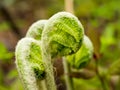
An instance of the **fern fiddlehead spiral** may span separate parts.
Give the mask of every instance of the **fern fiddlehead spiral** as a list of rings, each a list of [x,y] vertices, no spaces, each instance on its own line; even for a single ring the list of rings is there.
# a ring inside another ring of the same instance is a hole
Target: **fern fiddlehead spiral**
[[[25,88],[28,90],[39,90],[39,86],[37,82],[38,80],[42,80],[45,76],[45,72],[42,60],[41,52],[40,43],[35,40],[31,38],[24,38],[18,42],[16,49],[16,63],[18,71],[23,83]]]
[[[18,42],[16,49],[16,64],[20,75],[25,86],[28,90],[38,90],[40,89],[38,84],[37,81],[44,79],[46,84],[47,90],[56,90],[56,85],[55,85],[53,69],[52,63],[52,59],[56,57],[67,57],[68,62],[74,67],[77,68],[83,67],[80,65],[83,65],[91,56],[92,49],[92,45],[91,43],[84,34],[84,29],[82,25],[78,19],[73,15],[67,12],[59,12],[51,17],[49,20],[41,20],[33,24],[29,29],[26,35],[26,38],[23,39]],[[82,53],[87,53],[87,56],[84,54]],[[87,45],[90,44],[90,46]]]
[[[43,79],[45,78],[45,72],[41,54],[41,34],[43,30],[45,24],[47,20],[41,20],[36,22],[29,28],[29,29],[25,38],[21,39],[18,43],[16,47],[16,52],[15,50],[16,56],[16,63],[18,71],[23,83],[24,87],[28,90],[37,90],[41,89],[45,90],[45,87]]]
[[[48,90],[56,90],[55,84],[54,81],[53,72],[53,68],[51,60],[51,58],[59,56],[63,56],[71,54],[77,52],[77,51],[80,47],[82,43],[84,32],[83,28],[81,24],[77,18],[73,15],[67,12],[60,12],[56,14],[51,17],[46,24],[42,34],[42,52],[43,60],[45,64],[46,76],[46,82]]]
[[[93,47],[92,43],[89,38],[85,35],[84,34],[84,38],[81,48],[74,54],[67,56],[67,59],[71,66],[77,69],[78,69],[82,68],[88,64],[93,55]]]

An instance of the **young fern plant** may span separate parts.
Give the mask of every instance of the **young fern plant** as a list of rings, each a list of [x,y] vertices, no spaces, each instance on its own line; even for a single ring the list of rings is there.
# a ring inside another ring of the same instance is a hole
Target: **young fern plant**
[[[44,26],[47,21],[48,20],[41,20],[36,22],[29,28],[29,29],[27,33],[25,38],[21,39],[18,43],[16,47],[16,52],[15,50],[16,58],[16,64],[21,80],[22,81],[24,86],[26,90],[46,90],[46,89],[44,81],[45,75],[45,70],[42,59],[41,44],[41,36]]]
[[[80,68],[83,63],[84,62],[89,60],[83,58],[87,56],[88,55],[83,55],[82,52],[86,53],[89,55],[93,52],[86,52],[86,50],[88,50],[89,46],[89,40],[85,39],[88,37],[84,36],[84,30],[82,25],[79,20],[75,16],[70,13],[66,12],[59,12],[51,17],[50,19],[46,20],[41,20],[33,24],[29,29],[26,35],[26,37],[19,41],[17,45],[15,53],[16,53],[16,62],[17,68],[24,85],[27,90],[45,90],[43,89],[50,90],[55,90],[57,89],[55,84],[53,68],[53,62],[54,58],[59,57],[65,57],[67,60],[73,67]],[[42,82],[44,78],[45,83],[42,83]],[[93,49],[90,46],[91,50]],[[73,59],[77,58],[76,59],[76,60]],[[46,87],[46,88],[44,87],[45,85]],[[80,49],[81,46],[81,51]],[[88,48],[84,48],[87,47],[88,47]]]
[[[60,12],[56,14],[51,17],[47,22],[43,31],[42,35],[41,39],[42,37],[42,54],[45,67],[46,73],[46,83],[48,90],[56,90],[56,88],[53,75],[53,71],[52,58],[56,57],[60,57],[69,55],[74,53],[78,51],[78,50],[82,44],[82,43],[84,32],[83,28],[81,24],[77,18],[78,17],[76,17],[70,13],[66,12]]]
[[[69,74],[67,75],[65,75],[66,84],[67,86],[67,90],[77,90],[75,88],[74,79],[73,79],[69,76],[70,72],[71,74],[73,70],[77,71],[84,67],[89,63],[91,58],[92,58],[93,54],[93,47],[92,43],[89,38],[85,35],[84,36],[83,41],[81,46],[77,52],[71,55],[69,55],[65,57],[63,57],[63,61],[64,59],[63,63],[64,69],[65,74]]]
[[[93,55],[93,47],[92,43],[89,38],[85,35],[84,36],[84,37],[82,45],[78,51],[74,54],[70,55],[66,57],[68,62],[72,67],[76,69],[80,69],[86,66],[90,61]]]
[[[16,62],[18,71],[20,75],[20,77],[23,83],[26,90],[39,90],[39,88],[43,88],[42,85],[42,81],[40,85],[39,79],[40,80],[44,79],[45,75],[45,69],[42,61],[41,50],[40,43],[37,41],[31,38],[23,38],[22,41],[21,39],[17,45],[16,50]]]

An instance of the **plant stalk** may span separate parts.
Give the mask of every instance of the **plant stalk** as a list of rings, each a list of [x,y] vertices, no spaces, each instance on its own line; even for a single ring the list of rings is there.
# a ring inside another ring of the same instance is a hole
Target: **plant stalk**
[[[73,87],[73,82],[71,77],[70,76],[70,70],[71,72],[69,65],[69,64],[66,59],[67,58],[63,57],[63,62],[64,72],[65,78],[67,89],[68,90],[74,90]]]
[[[45,82],[45,80],[40,81],[40,80],[37,82],[39,86],[39,90],[47,90]]]
[[[67,0],[63,1],[65,2],[65,11],[67,11],[71,13],[74,13],[74,9],[73,0]]]

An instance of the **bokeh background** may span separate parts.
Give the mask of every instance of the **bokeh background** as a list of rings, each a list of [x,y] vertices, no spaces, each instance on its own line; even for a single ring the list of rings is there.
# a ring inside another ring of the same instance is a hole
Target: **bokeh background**
[[[80,75],[72,75],[78,78],[76,80],[75,78],[76,86],[77,90],[120,90],[120,0],[74,0],[74,13],[79,19],[83,25],[85,30],[85,34],[90,38],[93,43],[94,47],[94,56],[89,65],[83,69],[80,73]],[[54,14],[60,11],[65,11],[64,6],[65,8],[64,0],[0,0],[0,90],[23,90],[23,87],[19,79],[15,64],[15,57],[14,53],[16,44],[18,40],[24,37],[27,31],[31,24],[38,20],[43,19],[48,19]],[[56,63],[55,66],[60,66],[59,67],[57,67],[58,73],[58,78],[61,74],[62,76],[60,68],[61,67],[60,63]],[[58,81],[58,86],[63,88],[57,88],[60,90],[64,90],[65,88],[63,83]],[[92,76],[87,76],[88,74]]]

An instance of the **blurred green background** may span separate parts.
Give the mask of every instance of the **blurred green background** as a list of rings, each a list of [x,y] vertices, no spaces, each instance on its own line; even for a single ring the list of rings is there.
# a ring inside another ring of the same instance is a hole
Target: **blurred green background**
[[[83,25],[85,30],[85,34],[88,35],[93,43],[94,47],[94,57],[91,61],[89,65],[83,69],[84,74],[80,76],[78,77],[80,78],[74,78],[75,86],[78,90],[120,90],[120,0],[74,0],[74,13],[79,19]],[[0,0],[0,90],[23,90],[23,87],[18,76],[18,75],[15,64],[15,58],[14,53],[16,44],[19,39],[25,36],[26,32],[32,23],[33,23],[38,20],[43,19],[47,19],[54,14],[60,11],[64,11],[64,0]],[[87,78],[85,78],[85,71],[90,71],[86,74],[90,73],[94,74],[93,77]],[[57,88],[60,90],[64,90],[65,88],[61,86],[63,88]],[[58,69],[59,71],[59,67],[57,67]],[[60,76],[59,74],[58,77]],[[57,83],[60,84],[62,83]]]

